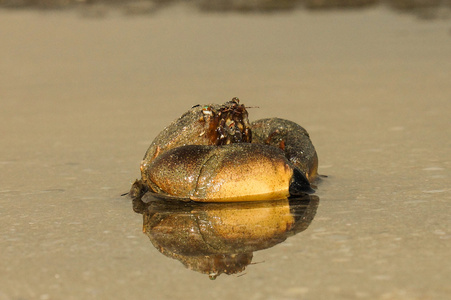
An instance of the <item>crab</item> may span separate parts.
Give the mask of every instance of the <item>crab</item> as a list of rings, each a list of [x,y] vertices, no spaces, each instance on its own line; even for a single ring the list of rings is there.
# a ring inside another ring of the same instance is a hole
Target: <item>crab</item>
[[[209,202],[233,202],[284,199],[290,196],[313,193],[310,183],[314,181],[317,175],[318,158],[307,131],[296,123],[278,118],[264,119],[249,123],[246,107],[239,103],[239,98],[235,98],[223,104],[195,105],[161,132],[150,145],[141,163],[141,179],[135,181],[129,193],[132,198],[141,197],[147,192],[156,197],[186,201]]]

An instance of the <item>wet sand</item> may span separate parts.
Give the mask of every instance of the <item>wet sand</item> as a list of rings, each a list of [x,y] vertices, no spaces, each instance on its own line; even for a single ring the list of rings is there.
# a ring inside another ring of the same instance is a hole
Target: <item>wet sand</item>
[[[202,13],[183,6],[174,6],[151,16],[131,17],[113,14],[101,19],[83,16],[78,12],[0,11],[0,219],[0,299],[266,299],[446,299],[450,297],[451,257],[450,185],[451,169],[451,23],[447,20],[424,21],[381,8],[362,10],[316,12],[296,11],[270,14]],[[207,276],[187,269],[179,262],[161,255],[142,232],[142,216],[133,212],[130,200],[120,196],[139,175],[139,163],[153,137],[169,123],[194,104],[226,101],[235,96],[250,107],[250,120],[275,116],[296,121],[308,130],[319,155],[320,173],[328,175],[318,186],[319,207],[308,229],[269,249],[257,251],[243,276],[222,275],[212,282]]]

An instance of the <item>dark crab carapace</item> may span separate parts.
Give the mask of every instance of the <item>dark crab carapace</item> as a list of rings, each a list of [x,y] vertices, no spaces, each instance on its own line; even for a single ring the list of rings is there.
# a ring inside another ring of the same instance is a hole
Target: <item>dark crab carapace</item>
[[[231,100],[221,105],[215,104],[201,105],[197,105],[193,107],[164,129],[153,141],[147,151],[144,157],[144,161],[150,162],[164,152],[174,148],[189,145],[212,145],[219,146],[233,143],[250,142],[252,138],[251,133],[247,110],[244,105],[239,104],[239,98],[234,98]]]
[[[278,148],[266,145],[245,143],[238,143],[222,146],[190,145],[175,148],[164,153],[149,163],[145,162],[141,165],[142,181],[152,191],[159,195],[202,202],[225,202],[282,199],[295,194],[308,193],[313,191],[304,175],[287,160],[283,152]]]
[[[260,120],[249,124],[246,107],[239,103],[239,98],[235,98],[223,104],[196,105],[164,129],[154,140],[147,151],[141,164],[141,180],[136,181],[131,190],[130,195],[142,195],[148,191],[156,196],[168,197],[183,200],[189,200],[205,202],[222,202],[267,200],[285,198],[289,196],[313,192],[309,183],[315,178],[318,162],[315,150],[305,129],[293,122],[277,118]]]
[[[301,126],[291,121],[278,118],[267,118],[252,122],[251,127],[253,134],[253,138],[252,142],[274,146],[283,150],[287,159],[295,166],[304,173],[310,182],[312,182],[316,179],[318,166],[318,157],[315,149],[310,139],[308,132]]]

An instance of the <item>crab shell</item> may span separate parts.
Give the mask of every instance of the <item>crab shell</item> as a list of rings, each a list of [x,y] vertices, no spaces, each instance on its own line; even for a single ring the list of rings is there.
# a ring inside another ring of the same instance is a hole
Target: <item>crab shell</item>
[[[308,132],[301,126],[291,121],[278,118],[267,118],[252,122],[251,127],[253,136],[252,143],[264,144],[273,146],[282,149],[287,159],[302,172],[303,172],[310,182],[312,182],[317,178],[318,160],[317,153],[310,139]]]
[[[292,195],[314,192],[305,176],[292,163],[287,160],[283,151],[276,147],[260,144],[239,143],[220,146],[189,145],[172,149],[163,153],[151,161],[144,160],[141,165],[142,184],[156,195],[167,196],[183,200],[190,200],[202,202],[226,202],[249,201],[283,199]]]
[[[179,147],[187,145],[223,145],[232,143],[251,142],[251,137],[250,125],[248,119],[248,114],[244,105],[240,105],[238,97],[221,105],[216,104],[198,105],[193,107],[161,131],[151,144],[146,152],[143,160],[150,162],[166,151]]]

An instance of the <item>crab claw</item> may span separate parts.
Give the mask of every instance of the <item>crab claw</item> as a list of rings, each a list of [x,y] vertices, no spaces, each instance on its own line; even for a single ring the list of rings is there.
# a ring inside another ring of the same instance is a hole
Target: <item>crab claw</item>
[[[289,191],[290,195],[295,196],[297,196],[305,194],[311,194],[315,192],[316,191],[312,189],[308,180],[304,174],[296,168],[294,168],[293,171],[293,175],[292,180],[289,187]]]
[[[290,196],[302,195],[314,192],[304,174],[300,170],[287,160],[283,151],[275,147],[261,144],[240,143],[219,146],[197,145],[188,145],[172,149],[162,154],[149,164],[142,164],[142,182],[154,196],[168,197],[186,201],[211,202],[235,202],[273,200],[285,199]]]

